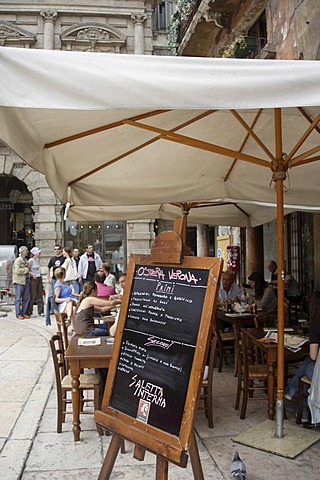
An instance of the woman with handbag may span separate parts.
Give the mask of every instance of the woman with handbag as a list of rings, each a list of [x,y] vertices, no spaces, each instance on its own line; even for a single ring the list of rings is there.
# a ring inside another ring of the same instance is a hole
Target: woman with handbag
[[[74,281],[76,281],[79,277],[76,263],[72,255],[71,248],[67,247],[63,247],[63,255],[65,258],[65,260],[62,266],[65,270],[65,281],[69,286],[73,285]],[[75,291],[74,293],[79,293]]]

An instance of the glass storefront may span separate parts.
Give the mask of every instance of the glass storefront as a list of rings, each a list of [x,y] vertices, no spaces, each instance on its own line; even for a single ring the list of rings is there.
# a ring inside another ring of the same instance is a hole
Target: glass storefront
[[[79,248],[80,254],[84,253],[87,244],[92,244],[95,250],[101,257],[103,261],[106,261],[112,265],[112,272],[118,277],[120,272],[125,272],[127,267],[126,263],[126,221],[120,221],[88,222],[78,222],[67,219],[65,223],[65,232],[64,236],[65,240],[64,246],[72,248]]]

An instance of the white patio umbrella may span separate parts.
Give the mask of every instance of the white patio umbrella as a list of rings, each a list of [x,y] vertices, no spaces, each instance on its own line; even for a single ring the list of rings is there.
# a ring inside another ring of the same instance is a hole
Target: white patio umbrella
[[[278,257],[279,271],[283,271],[283,205],[293,208],[297,206],[319,207],[320,95],[320,62],[249,60],[116,55],[0,48],[0,138],[30,165],[45,174],[48,183],[62,201],[78,207],[148,205],[177,202],[210,201],[217,199],[233,199],[246,202],[277,203]],[[283,435],[284,344],[283,339],[284,311],[284,284],[279,274],[278,292],[277,436]]]
[[[201,202],[167,203],[148,205],[106,206],[67,206],[65,217],[71,220],[91,221],[94,220],[138,220],[152,218],[158,219],[173,220],[179,216],[187,216],[188,223],[196,223],[212,225],[223,225],[243,227],[254,227],[268,222],[275,219],[277,215],[277,210],[275,204],[266,205],[254,203],[249,203],[237,202],[229,200],[219,201],[217,200],[213,202]],[[285,208],[285,215],[295,210]]]

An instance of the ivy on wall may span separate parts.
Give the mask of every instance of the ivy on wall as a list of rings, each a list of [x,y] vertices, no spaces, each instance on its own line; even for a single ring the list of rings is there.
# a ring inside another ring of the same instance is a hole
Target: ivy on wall
[[[179,0],[177,4],[177,8],[175,12],[172,16],[171,22],[169,24],[167,28],[168,45],[170,49],[174,55],[178,55],[179,39],[179,35],[181,27],[188,19],[191,12],[196,4],[196,0]]]

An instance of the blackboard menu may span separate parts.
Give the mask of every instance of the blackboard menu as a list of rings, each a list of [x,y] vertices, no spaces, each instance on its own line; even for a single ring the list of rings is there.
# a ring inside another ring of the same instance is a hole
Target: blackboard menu
[[[173,435],[179,435],[191,370],[193,361],[208,279],[209,271],[204,269],[145,265],[135,264],[127,313],[121,343],[114,384],[110,400],[110,406],[121,412]]]

